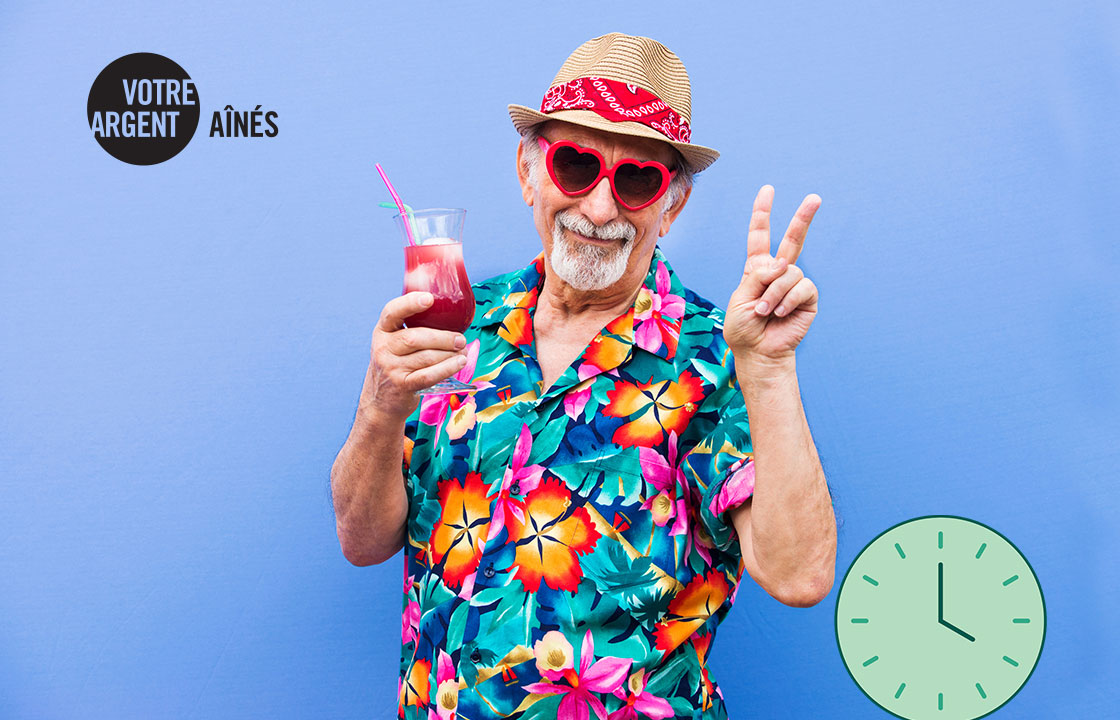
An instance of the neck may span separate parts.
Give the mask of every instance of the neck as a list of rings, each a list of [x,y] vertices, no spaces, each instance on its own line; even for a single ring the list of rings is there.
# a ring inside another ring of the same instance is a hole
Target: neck
[[[558,280],[550,284],[550,278],[546,276],[543,289],[538,301],[538,312],[542,307],[547,308],[550,313],[564,320],[581,317],[609,316],[608,321],[617,317],[633,306],[641,286],[639,285],[623,292],[603,291],[591,293],[576,290]]]
[[[614,319],[632,307],[639,293],[647,272],[643,268],[638,275],[628,272],[615,284],[605,289],[596,291],[585,291],[577,289],[560,279],[553,271],[546,255],[545,260],[545,276],[542,289],[538,300],[538,314],[542,308],[549,314],[561,321],[565,321],[583,317],[592,318],[607,315],[606,323]],[[648,269],[648,261],[644,268]]]

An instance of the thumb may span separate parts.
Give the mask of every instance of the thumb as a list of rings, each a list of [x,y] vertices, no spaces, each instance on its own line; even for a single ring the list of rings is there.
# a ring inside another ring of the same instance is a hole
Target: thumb
[[[748,258],[745,264],[743,274],[737,292],[741,293],[746,299],[753,300],[760,298],[771,283],[783,274],[788,266],[786,258],[775,258],[767,254],[759,254]]]

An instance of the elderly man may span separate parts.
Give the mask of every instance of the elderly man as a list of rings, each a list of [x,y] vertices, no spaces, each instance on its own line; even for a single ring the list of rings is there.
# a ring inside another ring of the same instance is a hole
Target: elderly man
[[[465,334],[407,327],[407,319],[433,302],[428,293],[409,293],[387,303],[373,333],[370,362],[352,431],[331,472],[338,532],[344,555],[355,565],[379,563],[406,549],[399,713],[405,718],[725,718],[727,709],[706,662],[717,625],[730,608],[743,569],[772,596],[791,606],[813,606],[830,591],[835,569],[835,527],[830,498],[799,397],[794,352],[816,314],[818,291],[795,264],[820,198],[806,197],[774,255],[770,254],[769,217],[774,189],[765,185],[755,199],[742,278],[725,313],[683,286],[656,245],[688,203],[692,174],[712,164],[719,153],[690,142],[690,91],[684,67],[665,47],[647,38],[613,34],[587,41],[563,64],[539,110],[510,105],[510,115],[522,136],[517,153],[518,178],[545,250],[528,267],[475,285],[477,313]],[[475,393],[417,398],[415,391],[454,374],[478,388]]]

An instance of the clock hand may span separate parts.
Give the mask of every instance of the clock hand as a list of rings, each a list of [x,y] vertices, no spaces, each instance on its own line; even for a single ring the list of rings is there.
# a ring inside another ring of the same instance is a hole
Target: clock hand
[[[960,635],[971,642],[975,642],[975,638],[971,635],[964,631],[958,628],[947,621],[943,620],[939,623]]]
[[[943,613],[944,579],[943,563],[939,562],[938,565],[938,623],[957,633],[971,642],[976,642],[974,637],[961,629],[944,620]]]
[[[938,565],[938,623],[943,623],[943,563],[939,562]]]

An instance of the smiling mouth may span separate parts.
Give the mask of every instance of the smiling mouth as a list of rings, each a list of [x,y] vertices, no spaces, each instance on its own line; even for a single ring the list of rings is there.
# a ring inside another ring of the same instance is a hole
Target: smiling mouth
[[[592,244],[603,246],[612,246],[616,244],[616,241],[606,240],[587,236],[570,229],[566,228],[564,229],[578,240]]]

